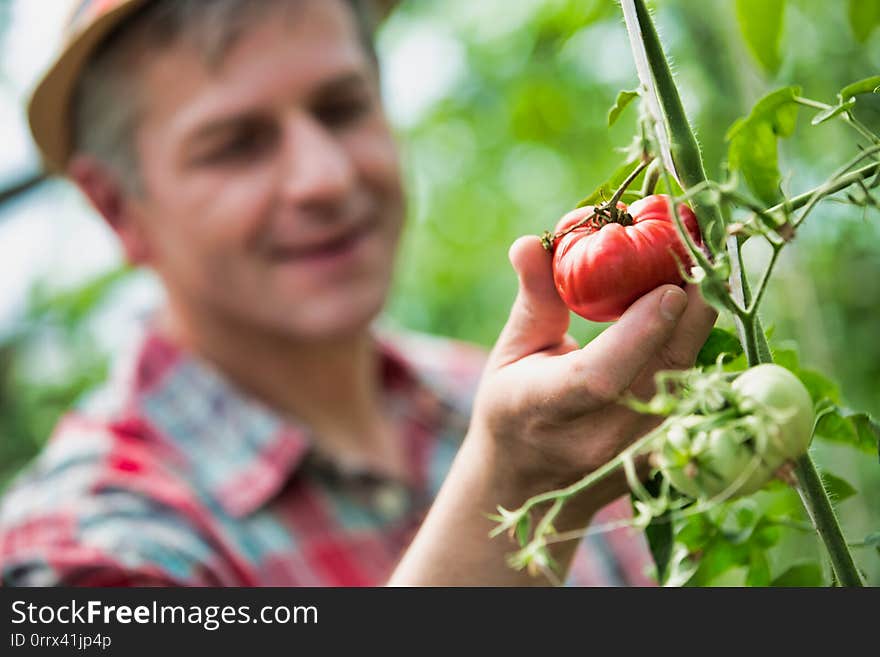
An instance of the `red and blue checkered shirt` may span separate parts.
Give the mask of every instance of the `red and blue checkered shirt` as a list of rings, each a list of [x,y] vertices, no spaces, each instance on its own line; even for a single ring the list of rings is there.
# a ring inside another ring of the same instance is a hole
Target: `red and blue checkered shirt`
[[[317,456],[309,429],[288,420],[236,388],[213,367],[176,347],[154,331],[148,331],[108,384],[61,420],[46,448],[5,494],[0,515],[0,569],[3,585],[383,586],[422,521],[438,491],[467,428],[471,404],[486,355],[482,349],[456,341],[410,333],[376,333],[382,357],[382,384],[391,418],[405,441],[411,479],[407,482],[393,481],[368,471],[352,470]],[[626,527],[586,537],[570,572],[568,584],[598,586],[652,585],[646,574],[649,557],[642,534]],[[612,522],[628,515],[629,501],[623,498],[600,513],[594,523]]]

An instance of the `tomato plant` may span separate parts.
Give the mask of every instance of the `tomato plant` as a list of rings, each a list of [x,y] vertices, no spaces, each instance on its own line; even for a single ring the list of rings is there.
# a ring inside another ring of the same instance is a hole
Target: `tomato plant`
[[[566,214],[556,226],[553,250],[553,275],[558,292],[569,308],[580,316],[593,321],[614,321],[636,300],[661,284],[683,284],[682,269],[693,263],[686,247],[678,235],[667,195],[654,194],[645,197],[628,206],[620,202],[613,208],[586,206]],[[702,241],[696,217],[686,204],[679,204],[678,213],[695,243],[701,245]]]
[[[799,228],[821,202],[830,197],[861,210],[880,209],[875,191],[880,185],[880,137],[853,112],[865,96],[880,93],[880,76],[866,77],[842,88],[832,104],[803,97],[800,87],[788,86],[768,94],[726,132],[729,148],[722,181],[710,180],[651,17],[643,0],[620,1],[640,81],[638,90],[621,92],[609,116],[610,125],[635,98],[641,98],[638,131],[625,164],[542,239],[546,249],[554,251],[554,275],[559,293],[571,309],[589,319],[613,320],[642,292],[668,281],[657,254],[671,254],[691,266],[687,278],[736,330],[715,329],[692,370],[659,373],[651,400],[621,399],[634,410],[663,417],[663,421],[611,461],[565,488],[537,495],[515,510],[499,509],[499,529],[510,529],[522,548],[510,558],[516,568],[544,558],[553,523],[567,501],[622,467],[631,485],[635,525],[646,530],[660,584],[706,584],[729,569],[742,567],[747,584],[758,585],[802,583],[863,586],[863,577],[851,550],[878,546],[878,532],[862,540],[847,541],[829,495],[839,500],[857,491],[816,461],[809,450],[813,436],[871,454],[876,465],[880,427],[869,415],[841,407],[837,386],[823,374],[802,368],[794,351],[771,346],[759,313],[782,250],[795,240]],[[856,141],[852,157],[842,163],[819,186],[794,196],[783,194],[777,141],[794,134],[800,107],[813,111],[812,126],[836,119],[849,126]],[[766,553],[779,541],[782,530],[814,531],[824,545],[827,564],[794,564],[774,577]],[[636,248],[627,239],[640,227],[634,216],[653,216],[677,234],[662,246],[656,232]],[[741,249],[750,240],[763,242],[770,253],[756,282],[747,273]],[[765,65],[773,64],[779,54],[767,50],[772,40],[758,39],[748,45]],[[760,505],[752,494],[788,495],[797,503]],[[635,460],[648,455],[655,468],[647,481],[636,475]],[[631,202],[627,187],[643,176],[642,201]],[[658,201],[653,188],[660,181],[670,196]],[[535,524],[530,514],[544,508],[542,519]],[[615,188],[611,201],[597,206]]]

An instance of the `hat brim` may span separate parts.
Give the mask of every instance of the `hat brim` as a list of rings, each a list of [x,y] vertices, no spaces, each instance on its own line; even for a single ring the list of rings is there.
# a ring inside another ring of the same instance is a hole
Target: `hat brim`
[[[46,170],[52,173],[64,173],[73,150],[73,139],[70,112],[72,99],[81,72],[96,48],[119,22],[150,0],[129,0],[84,26],[70,38],[49,69],[39,81],[31,95],[28,105],[28,120],[33,138],[41,153]],[[380,19],[386,17],[400,0],[374,0]]]
[[[28,107],[28,118],[33,137],[42,154],[46,168],[51,172],[60,173],[65,169],[73,147],[69,113],[71,103],[80,72],[95,49],[120,21],[143,5],[148,0],[131,0],[105,14],[86,26],[68,42],[51,67],[43,76],[32,93]]]

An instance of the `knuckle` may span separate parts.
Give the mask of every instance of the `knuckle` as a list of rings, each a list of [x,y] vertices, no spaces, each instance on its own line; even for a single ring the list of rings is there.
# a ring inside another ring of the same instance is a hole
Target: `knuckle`
[[[584,408],[589,407],[591,411],[598,407],[615,403],[626,388],[613,375],[608,369],[598,370],[596,368],[587,366],[576,357],[569,366],[569,376],[571,381],[576,382],[578,393],[582,398],[580,403]]]
[[[601,405],[606,405],[611,404],[617,401],[623,391],[618,383],[612,377],[607,374],[597,373],[593,372],[586,380],[585,385],[585,390],[588,396]]]
[[[693,355],[682,350],[666,345],[659,352],[658,357],[661,365],[661,369],[678,370],[686,369],[692,367],[695,360]]]

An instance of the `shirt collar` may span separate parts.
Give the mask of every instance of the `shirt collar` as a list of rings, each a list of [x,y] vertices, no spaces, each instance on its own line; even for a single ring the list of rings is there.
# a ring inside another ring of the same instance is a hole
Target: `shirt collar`
[[[232,517],[242,517],[255,512],[275,496],[298,470],[311,460],[312,442],[307,428],[289,420],[236,387],[209,364],[183,350],[153,329],[148,329],[135,357],[128,389],[134,391],[132,410],[148,423],[152,431],[182,454],[194,478]],[[385,333],[374,332],[380,354],[383,390],[395,406],[425,429],[421,434],[428,435],[457,413],[453,403],[421,377],[416,369]]]

